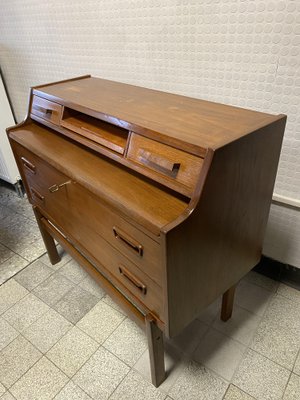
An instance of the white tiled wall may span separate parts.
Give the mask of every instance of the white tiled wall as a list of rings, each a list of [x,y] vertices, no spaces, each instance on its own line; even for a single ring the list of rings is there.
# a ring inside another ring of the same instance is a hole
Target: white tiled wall
[[[30,86],[88,73],[96,76],[254,109],[274,113],[287,113],[288,121],[275,190],[277,194],[300,199],[300,5],[300,1],[286,0],[261,1],[249,0],[74,0],[0,0],[0,35],[1,41],[0,62],[17,117],[20,121],[26,112],[28,92]],[[264,252],[268,255],[300,267],[300,212],[273,205],[270,218]]]

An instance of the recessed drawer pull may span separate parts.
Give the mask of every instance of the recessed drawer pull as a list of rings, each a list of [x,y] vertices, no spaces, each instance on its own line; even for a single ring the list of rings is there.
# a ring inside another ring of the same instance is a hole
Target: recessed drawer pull
[[[24,157],[21,157],[21,162],[22,160],[23,165],[27,170],[33,174],[37,173],[36,172],[36,168],[34,164],[33,164]]]
[[[119,269],[120,274],[124,276],[127,279],[136,287],[145,295],[146,295],[147,291],[147,287],[137,278],[123,266],[120,266]]]
[[[56,111],[51,109],[50,109],[34,104],[33,107],[33,109],[39,112],[41,112],[47,115],[48,114],[50,115]]]
[[[140,149],[138,158],[140,162],[149,167],[156,170],[157,171],[174,178],[177,174],[179,170],[180,166],[180,163],[175,163],[165,158],[150,152],[144,149]]]
[[[128,236],[125,232],[122,231],[118,228],[117,227],[113,227],[113,231],[115,238],[121,241],[131,248],[133,250],[140,256],[142,257],[143,255],[143,246],[137,242],[132,238]]]
[[[44,196],[39,193],[39,192],[32,188],[30,188],[31,192],[33,196],[34,197],[43,202],[44,202],[45,199]]]
[[[55,184],[51,186],[48,188],[49,192],[53,193],[54,192],[58,191],[58,190],[66,185],[70,184],[71,183],[73,182],[70,180],[68,181],[67,181],[61,184]]]

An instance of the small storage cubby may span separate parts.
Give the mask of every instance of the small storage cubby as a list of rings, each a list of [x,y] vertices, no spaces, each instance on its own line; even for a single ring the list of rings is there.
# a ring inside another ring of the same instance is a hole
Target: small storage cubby
[[[68,129],[101,145],[123,155],[125,150],[128,134],[127,130],[90,116],[72,109],[65,106],[61,122],[61,126]]]

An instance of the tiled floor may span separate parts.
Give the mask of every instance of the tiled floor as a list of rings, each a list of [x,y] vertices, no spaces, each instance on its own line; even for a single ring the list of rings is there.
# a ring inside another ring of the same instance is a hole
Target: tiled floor
[[[239,283],[233,318],[226,323],[221,322],[218,316],[220,301],[216,302],[207,309],[178,337],[166,343],[166,362],[168,377],[158,390],[149,383],[149,360],[145,335],[118,307],[68,255],[64,254],[60,263],[52,266],[49,262],[27,199],[20,199],[6,187],[0,186],[0,292],[0,400],[89,400],[93,399],[164,400],[248,400],[252,399],[263,400],[273,399],[300,400],[300,292],[252,272]]]

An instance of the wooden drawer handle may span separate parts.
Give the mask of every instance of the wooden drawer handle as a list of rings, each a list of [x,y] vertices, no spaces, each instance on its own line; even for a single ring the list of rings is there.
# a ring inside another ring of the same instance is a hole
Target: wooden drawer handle
[[[136,287],[145,295],[146,295],[147,291],[147,287],[137,278],[123,266],[120,266],[119,269],[120,274],[124,276],[127,279]]]
[[[37,191],[33,188],[30,188],[31,192],[33,196],[34,197],[43,202],[44,202],[45,199],[43,195],[42,195]]]
[[[61,184],[55,184],[49,187],[48,189],[50,193],[56,192],[57,191],[64,186],[69,184],[73,182],[70,180],[68,181],[67,181]]]
[[[47,115],[47,114],[51,114],[50,115],[56,111],[51,109],[50,109],[37,105],[34,104],[33,107],[34,110],[41,112]]]
[[[121,241],[125,244],[131,249],[137,253],[138,255],[142,257],[143,255],[143,246],[137,242],[123,231],[116,227],[113,227],[113,231],[115,238]]]
[[[180,163],[175,163],[169,160],[144,149],[140,149],[138,158],[140,162],[147,166],[156,170],[164,174],[172,177],[176,177],[180,168]]]
[[[23,165],[27,170],[33,174],[37,173],[36,172],[36,166],[29,161],[24,157],[21,157],[21,162],[22,160]]]

